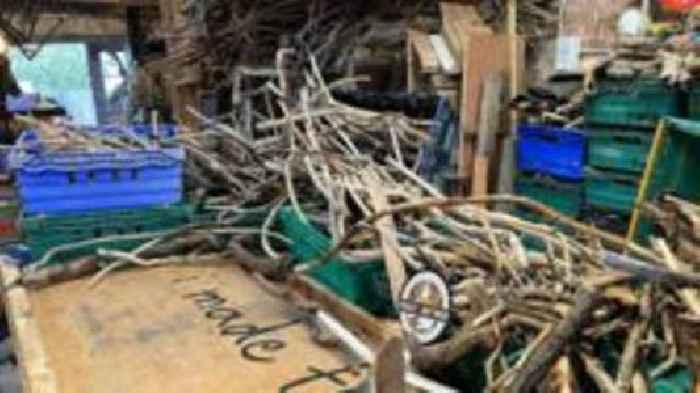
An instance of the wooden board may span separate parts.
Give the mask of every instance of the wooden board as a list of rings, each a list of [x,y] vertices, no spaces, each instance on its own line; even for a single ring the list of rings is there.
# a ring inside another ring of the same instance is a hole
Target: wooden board
[[[478,15],[478,13],[474,7],[452,2],[441,2],[440,5],[442,24],[442,34],[445,39],[447,45],[458,60],[463,56],[464,41],[470,34],[482,34],[489,35],[493,33],[492,29],[485,25]]]
[[[440,71],[440,61],[428,34],[415,30],[409,30],[408,35],[411,48],[415,53],[417,62],[418,70],[421,73],[436,73]]]
[[[469,135],[473,135],[477,132],[478,126],[480,104],[481,100],[482,82],[488,74],[499,73],[505,77],[510,75],[511,42],[512,38],[506,35],[484,35],[478,34],[467,37],[463,57],[462,90],[462,99],[460,115],[460,129],[464,134],[461,146],[460,176],[469,176],[473,171],[474,145],[470,141]],[[515,53],[524,54],[524,43],[519,37],[516,42],[517,47]]]
[[[320,372],[341,370],[335,376],[350,384],[358,379],[357,370],[349,371],[345,368],[354,362],[342,353],[321,348],[312,341],[308,329],[296,320],[300,317],[290,305],[264,291],[254,280],[230,264],[218,264],[133,270],[112,275],[97,288],[89,289],[86,280],[74,281],[31,292],[18,288],[10,290],[6,299],[6,309],[13,328],[27,392],[105,393],[216,392],[278,392],[283,386],[313,375],[315,369]],[[307,384],[293,388],[293,392],[318,392],[335,391],[341,387],[326,377],[310,380]],[[5,284],[11,279],[13,272],[4,266],[1,271]],[[220,327],[221,319],[239,316],[225,324],[227,331]]]
[[[507,78],[510,74],[510,45],[511,37],[504,35],[471,35],[468,39],[468,44],[464,54],[463,62],[465,69],[463,73],[463,101],[462,114],[466,132],[474,134],[477,130],[479,111],[481,99],[481,84],[488,74],[500,74]],[[519,45],[523,44],[521,39]]]

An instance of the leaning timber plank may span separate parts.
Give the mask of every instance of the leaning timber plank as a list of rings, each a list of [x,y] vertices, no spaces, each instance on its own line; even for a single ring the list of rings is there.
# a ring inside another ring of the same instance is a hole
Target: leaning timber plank
[[[377,220],[374,225],[379,235],[381,245],[384,255],[384,260],[387,272],[389,278],[392,298],[397,309],[400,298],[400,293],[406,280],[406,273],[401,256],[399,254],[399,245],[396,235],[396,230],[394,220],[392,216],[386,216]],[[380,180],[369,174],[365,177],[370,195],[371,202],[375,212],[382,212],[389,209],[388,197],[380,183]]]
[[[481,98],[481,102],[476,157],[474,165],[474,173],[472,177],[472,196],[484,196],[488,194],[489,183],[489,164],[494,157],[496,146],[496,136],[501,130],[501,98],[503,90],[503,76],[496,73],[487,75],[483,82],[483,93]]]
[[[458,163],[459,176],[468,178],[473,167],[474,147],[469,141],[468,135],[474,135],[478,129],[478,124],[481,92],[480,85],[487,75],[494,73],[509,74],[510,60],[509,62],[511,52],[510,47],[511,38],[506,35],[470,35],[465,41],[463,57],[462,88],[462,97],[460,107],[460,155]],[[518,45],[523,46],[523,40],[518,38]],[[523,53],[519,49],[516,53]]]
[[[463,59],[464,69],[462,82],[463,100],[461,119],[464,123],[466,133],[477,133],[481,91],[480,87],[483,80],[490,74],[499,73],[503,75],[509,75],[510,68],[510,37],[506,35],[469,35],[468,40],[468,45],[465,50]],[[523,44],[521,39],[519,45]]]
[[[22,385],[25,393],[54,393],[58,392],[55,374],[51,368],[49,360],[47,356],[39,327],[33,315],[28,294],[23,287],[11,287],[19,276],[19,271],[4,260],[0,264],[0,274],[3,286],[5,311],[9,326],[14,349],[18,359],[20,369],[22,373]]]
[[[472,178],[472,182],[471,195],[476,197],[488,195],[489,173],[489,167],[490,159],[488,155],[482,154],[477,154],[474,160],[474,172]]]
[[[466,113],[467,85],[464,81],[468,64],[464,60],[469,44],[469,40],[472,35],[492,35],[493,31],[483,23],[474,7],[452,2],[441,2],[440,7],[442,18],[442,29],[441,34],[444,39],[445,45],[456,58],[456,65],[455,72],[463,75],[459,104],[460,121],[459,128],[458,146],[459,157],[457,162],[458,170],[458,178],[464,182],[468,180],[473,170],[474,142],[472,138],[465,135],[467,132]],[[465,182],[459,186],[463,195],[469,191]]]
[[[418,65],[419,72],[425,74],[431,74],[440,72],[440,62],[437,54],[431,42],[429,35],[412,29],[409,33],[409,38],[413,51],[415,52]]]
[[[104,393],[119,392],[140,393],[175,392],[277,392],[314,375],[314,368],[323,372],[337,370],[339,378],[350,384],[358,381],[356,362],[344,352],[321,347],[314,342],[300,312],[291,304],[267,292],[255,279],[231,263],[217,262],[129,270],[111,274],[95,288],[88,287],[89,278],[62,283],[39,290],[11,290],[6,302],[14,317],[15,331],[21,344],[18,348],[21,365],[28,373],[26,386],[37,386],[29,392]],[[329,378],[312,379],[290,390],[294,392],[335,391],[342,388]],[[44,348],[45,360],[37,364],[37,346]],[[53,381],[54,390],[45,389],[47,381]],[[3,272],[3,279],[6,283],[13,278]]]

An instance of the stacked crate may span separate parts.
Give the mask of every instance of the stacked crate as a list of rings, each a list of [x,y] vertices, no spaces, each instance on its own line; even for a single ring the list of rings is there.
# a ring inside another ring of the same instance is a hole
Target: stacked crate
[[[586,220],[598,225],[624,232],[635,205],[640,183],[652,144],[655,129],[660,119],[666,116],[678,116],[683,114],[683,95],[679,90],[668,87],[661,79],[649,77],[632,79],[606,79],[599,81],[595,92],[587,97],[584,116],[588,140],[588,166],[585,178]],[[672,191],[664,180],[674,170],[670,160],[661,159],[657,165],[648,190],[648,198],[652,199],[658,197],[662,192]],[[669,157],[668,144],[661,153],[661,157]]]
[[[0,247],[18,241],[18,235],[17,222],[18,212],[18,204],[15,192],[10,182],[6,179],[0,179]]]
[[[151,144],[147,149],[94,149],[49,150],[35,134],[27,132],[20,139],[10,158],[15,178],[15,185],[21,209],[20,225],[24,241],[31,250],[34,259],[39,260],[53,248],[85,243],[85,245],[59,253],[53,261],[63,262],[79,256],[93,253],[98,246],[121,250],[133,248],[140,243],[148,240],[151,233],[170,230],[193,221],[192,209],[182,203],[182,182],[185,154],[182,147],[166,143]],[[102,243],[94,240],[107,237],[115,240]]]
[[[544,125],[521,125],[518,130],[517,160],[518,174],[515,187],[518,194],[531,198],[573,218],[578,218],[581,214],[583,203],[583,179],[584,175],[586,144],[585,136],[582,132],[572,129],[565,129]],[[532,216],[532,212],[520,212],[524,217],[532,220],[539,221],[540,217]]]

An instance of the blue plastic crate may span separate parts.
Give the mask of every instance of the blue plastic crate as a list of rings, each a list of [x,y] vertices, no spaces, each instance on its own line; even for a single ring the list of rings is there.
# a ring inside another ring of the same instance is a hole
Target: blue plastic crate
[[[6,95],[6,110],[11,113],[16,112],[26,112],[30,111],[36,107],[39,102],[40,97],[36,94],[24,94],[20,95]]]
[[[517,149],[517,157],[518,170],[526,172],[534,172],[571,180],[582,180],[584,175],[586,152],[586,139],[584,134],[578,130],[536,125],[524,125],[519,127],[519,137]]]
[[[120,125],[104,125],[96,127],[94,130],[102,134],[111,135],[122,133],[127,131],[141,137],[148,138],[155,137],[153,130],[153,126],[150,124],[133,124],[128,126]],[[158,138],[163,139],[171,139],[176,137],[179,132],[179,127],[174,124],[158,124],[157,126]]]
[[[133,208],[180,203],[182,195],[183,162],[186,154],[181,147],[147,150],[108,150],[87,152],[83,151],[62,151],[52,152],[34,151],[14,152],[11,162],[16,172],[16,185],[24,214],[29,215],[47,214],[56,215],[96,210]]]

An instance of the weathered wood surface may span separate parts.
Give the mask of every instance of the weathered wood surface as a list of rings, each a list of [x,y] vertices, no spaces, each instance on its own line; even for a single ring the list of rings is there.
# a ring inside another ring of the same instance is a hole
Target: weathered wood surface
[[[309,331],[303,323],[293,323],[299,316],[290,305],[266,292],[250,277],[232,265],[217,265],[166,267],[147,270],[140,269],[113,274],[93,290],[87,287],[88,279],[74,281],[31,292],[18,288],[12,289],[4,301],[14,330],[27,392],[107,393],[116,392],[144,393],[161,392],[276,392],[286,385],[314,375],[314,367],[320,372],[337,371],[337,377],[349,384],[357,381],[358,373],[344,369],[353,362],[342,353],[322,348],[313,342]],[[293,392],[334,391],[341,388],[326,377],[313,379],[294,388]],[[2,274],[4,283],[11,281],[13,271],[3,266]],[[237,311],[242,316],[225,324],[222,319]],[[224,334],[220,323],[229,327],[228,335]]]
[[[24,289],[17,287],[6,292],[3,297],[4,304],[11,335],[13,339],[13,346],[20,364],[22,373],[22,382],[25,393],[51,393],[58,392],[55,374],[49,365],[47,355],[41,339],[41,335],[38,323],[34,318],[30,300],[27,293]],[[4,289],[17,280],[18,276],[18,271],[0,264],[2,268],[1,275]]]
[[[440,60],[430,40],[430,35],[414,30],[409,30],[408,35],[410,44],[414,52],[415,52],[418,65],[418,69],[420,73],[436,73],[440,71]]]

